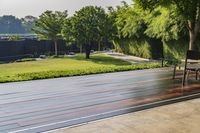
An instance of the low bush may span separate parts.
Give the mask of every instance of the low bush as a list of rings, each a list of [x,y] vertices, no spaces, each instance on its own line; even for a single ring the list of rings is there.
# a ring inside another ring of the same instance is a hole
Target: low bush
[[[97,55],[91,56],[92,58],[88,60],[84,60],[84,56],[80,55],[76,57],[57,59],[50,59],[38,61],[30,62],[13,63],[5,64],[0,65],[0,69],[3,71],[0,71],[0,83],[19,81],[35,80],[40,79],[56,78],[63,77],[76,76],[93,74],[106,73],[123,71],[136,70],[153,68],[157,68],[161,66],[160,63],[137,64],[131,64],[128,62],[101,55]]]

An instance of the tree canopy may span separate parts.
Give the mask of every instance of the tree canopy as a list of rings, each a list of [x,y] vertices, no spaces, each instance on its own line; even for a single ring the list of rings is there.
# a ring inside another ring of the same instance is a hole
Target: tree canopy
[[[189,45],[189,49],[193,50],[195,49],[197,45],[196,44],[197,39],[200,29],[200,1],[198,0],[167,0],[169,1],[163,0],[147,0],[149,1],[143,0],[134,0],[134,2],[145,10],[149,10],[151,11],[155,10],[158,7],[167,7],[167,9],[171,9],[173,8],[175,15],[176,13],[177,18],[181,20],[181,23],[185,25],[187,28],[189,32],[189,36],[190,40]]]
[[[144,17],[143,19],[144,12],[139,12],[141,11],[137,8],[132,8],[131,6],[127,6],[125,3],[123,6],[117,8],[117,13],[115,21],[116,27],[117,25],[118,37],[121,38],[139,38],[143,38],[144,34],[145,29],[146,31],[146,26],[144,22]]]
[[[33,31],[31,30],[34,26],[33,22],[38,18],[31,16],[27,16],[23,18],[20,19],[14,16],[10,15],[5,15],[1,17],[0,18],[0,33],[3,34],[21,34],[30,33]]]
[[[10,15],[7,15],[0,17],[0,28],[1,34],[10,34],[21,33],[25,33],[25,28],[23,26],[22,21],[14,16]]]
[[[96,45],[103,40],[103,38],[107,36],[108,30],[107,26],[108,18],[103,8],[95,6],[88,6],[84,7],[75,13],[74,16],[65,21],[65,25],[62,32],[64,37],[67,41],[72,41],[84,47],[86,52],[86,58],[89,58],[90,56],[90,52],[93,46]]]
[[[57,47],[57,42],[61,37],[62,39],[61,33],[64,22],[67,18],[67,11],[61,12],[58,11],[54,12],[51,11],[47,11],[40,15],[38,20],[36,21],[35,22],[35,28],[32,30],[37,34],[38,34],[41,39],[50,39],[54,41],[55,49],[55,54],[57,57],[58,52]]]
[[[32,29],[36,27],[34,27],[34,22],[38,19],[36,17],[29,15],[27,16],[25,16],[25,17],[21,19],[23,27],[24,27],[26,33],[32,33],[33,32]]]
[[[57,40],[63,38],[66,40],[67,44],[75,44],[82,48],[86,51],[86,58],[89,58],[91,49],[99,47],[99,51],[101,47],[106,42],[114,42],[113,44],[118,41],[125,41],[120,44],[127,45],[126,41],[128,42],[132,41],[131,44],[141,43],[145,43],[150,40],[155,40],[165,44],[170,41],[173,42],[181,40],[188,41],[189,39],[189,49],[196,49],[200,28],[200,0],[167,0],[132,0],[135,2],[131,5],[129,5],[125,2],[122,2],[122,5],[115,7],[109,7],[107,13],[103,8],[95,6],[88,6],[84,7],[78,11],[76,11],[74,15],[68,18],[67,17],[67,12],[57,12],[47,11],[42,14],[38,19],[32,16],[27,16],[22,19],[18,19],[13,16],[4,16],[0,18],[0,30],[4,31],[9,32],[15,28],[12,28],[12,23],[24,33],[29,32],[32,27],[33,31],[39,35],[41,39],[50,39],[54,41],[55,45],[55,53],[57,56]],[[35,25],[32,25],[33,21]],[[1,30],[1,24],[3,28]]]
[[[152,11],[146,11],[142,9],[137,5],[131,6],[124,5],[120,7],[118,7],[116,11],[115,9],[116,15],[115,20],[115,24],[117,28],[117,34],[119,39],[125,38],[138,40],[136,39],[143,39],[146,37],[159,39],[166,40],[166,41],[176,39],[176,40],[180,37],[179,34],[181,34],[183,30],[184,26],[181,22],[177,17],[173,10],[169,10],[166,8],[159,7]]]

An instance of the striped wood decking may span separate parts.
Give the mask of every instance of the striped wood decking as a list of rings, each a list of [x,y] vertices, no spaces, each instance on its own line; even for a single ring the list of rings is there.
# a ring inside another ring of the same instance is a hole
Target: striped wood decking
[[[182,89],[180,77],[172,81],[172,70],[164,68],[165,69],[159,69],[123,72],[115,73],[84,76],[54,79],[42,80],[23,82],[0,84],[0,133],[9,132],[39,132],[70,125],[85,122],[84,120],[91,117],[102,118],[101,115],[105,114],[105,118],[107,112],[128,108],[161,100],[168,99],[194,93],[200,93],[200,86],[199,82],[190,81],[191,84]],[[84,118],[86,119],[79,119]]]

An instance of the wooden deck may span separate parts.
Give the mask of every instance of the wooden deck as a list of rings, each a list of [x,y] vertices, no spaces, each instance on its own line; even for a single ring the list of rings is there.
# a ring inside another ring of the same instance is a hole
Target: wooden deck
[[[47,131],[53,129],[72,125],[103,118],[125,113],[141,109],[142,105],[149,105],[147,104],[160,101],[184,96],[192,94],[200,94],[200,81],[190,80],[187,86],[183,88],[181,85],[181,78],[179,75],[176,80],[172,80],[172,70],[167,68],[163,69],[159,69],[123,72],[117,73],[104,74],[85,76],[75,77],[33,81],[13,83],[0,84],[0,133],[9,132],[23,132],[27,133]]]

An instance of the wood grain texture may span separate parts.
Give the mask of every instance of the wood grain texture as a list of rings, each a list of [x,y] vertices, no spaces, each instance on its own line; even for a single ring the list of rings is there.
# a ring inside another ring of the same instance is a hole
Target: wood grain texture
[[[192,77],[188,82],[188,85],[183,88],[181,85],[181,77],[182,73],[178,71],[177,79],[172,80],[172,70],[168,68],[157,69],[134,71],[95,75],[74,77],[53,79],[22,82],[0,84],[0,133],[21,130],[37,126],[59,122],[103,113],[107,112],[149,103],[181,96],[200,92],[200,86],[199,81],[195,81]]]

